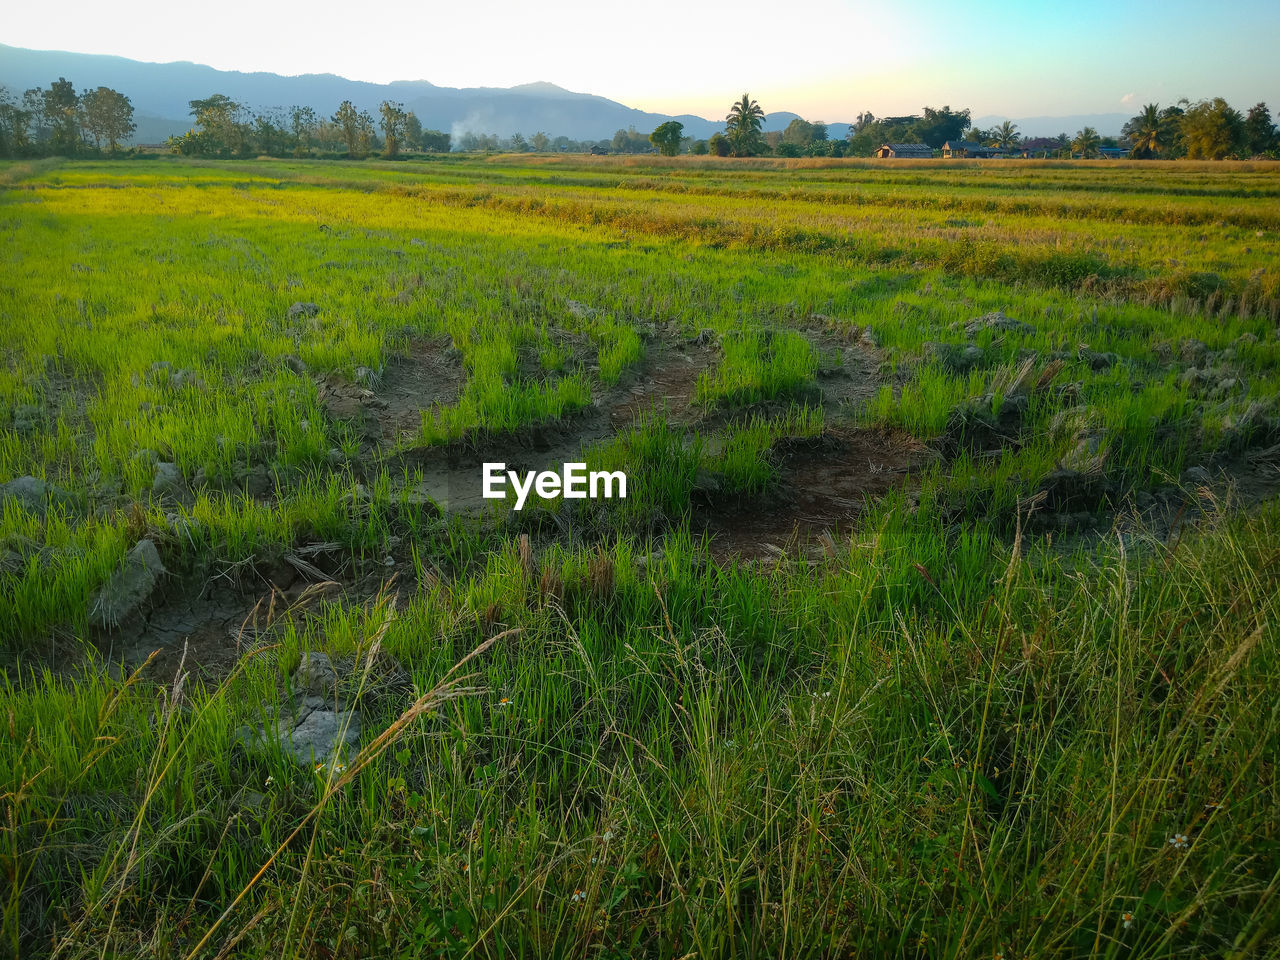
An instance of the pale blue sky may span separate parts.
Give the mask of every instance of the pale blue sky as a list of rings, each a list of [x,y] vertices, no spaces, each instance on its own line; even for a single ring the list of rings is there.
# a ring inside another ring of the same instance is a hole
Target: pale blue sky
[[[54,16],[39,4],[15,4],[5,13],[0,42],[24,47],[113,54],[149,61],[189,60],[221,68],[286,73],[329,72],[361,80],[425,79],[446,86],[501,86],[543,80],[654,111],[721,116],[729,100],[747,89],[767,110],[790,109],[814,119],[847,120],[864,108],[881,115],[912,111],[927,103],[972,107],[975,116],[1122,112],[1141,102],[1223,96],[1242,108],[1264,98],[1280,108],[1280,3],[1252,0],[1038,3],[1007,0],[903,0],[877,3],[824,0],[711,4],[687,0],[544,0],[540,3],[485,0],[280,3],[269,0],[221,0],[209,4],[160,0],[63,0]]]

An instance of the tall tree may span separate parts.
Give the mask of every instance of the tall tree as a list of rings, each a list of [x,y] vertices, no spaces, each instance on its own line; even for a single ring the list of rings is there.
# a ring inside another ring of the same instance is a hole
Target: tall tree
[[[385,156],[394,157],[398,155],[404,135],[407,117],[402,104],[388,101],[383,101],[379,106],[380,124],[383,133]]]
[[[105,140],[109,152],[117,152],[121,141],[127,140],[137,130],[133,119],[134,109],[128,97],[110,88],[100,86],[94,90],[86,90],[80,97],[82,124],[99,149]]]
[[[81,141],[78,132],[80,124],[79,114],[80,100],[71,81],[60,77],[48,90],[43,92],[43,109],[44,117],[50,131],[50,145],[53,152],[65,155],[75,154]]]
[[[1276,148],[1276,126],[1272,120],[1270,110],[1264,102],[1259,102],[1249,109],[1244,121],[1244,136],[1248,153],[1252,155],[1264,154]]]
[[[294,154],[299,157],[308,156],[319,125],[319,119],[313,107],[294,105],[290,111],[290,119],[294,142]]]
[[[214,94],[207,98],[189,101],[190,111],[199,130],[197,148],[194,152],[221,154],[233,153],[238,154],[245,152],[248,144],[247,130],[240,118],[243,107],[237,102],[224,94]]]
[[[649,142],[658,149],[659,153],[664,156],[675,156],[679,153],[683,131],[683,124],[674,120],[665,122],[657,127],[649,136]]]
[[[347,99],[339,107],[332,120],[338,126],[349,157],[356,158],[365,157],[371,145],[373,131],[372,119],[367,112],[359,110]]]
[[[423,150],[423,129],[420,120],[413,111],[409,111],[406,116],[403,134],[404,146],[412,150]]]
[[[1087,126],[1078,132],[1071,145],[1073,151],[1080,154],[1084,158],[1096,157],[1101,143],[1101,138],[1095,128]]]
[[[1003,149],[1011,149],[1016,147],[1020,141],[1017,125],[1006,119],[988,134],[987,146]]]
[[[1140,113],[1127,122],[1122,130],[1122,134],[1131,140],[1133,156],[1140,158],[1148,158],[1157,157],[1167,152],[1171,147],[1176,134],[1177,126],[1170,116],[1161,112],[1158,104],[1152,103],[1144,106]]]
[[[760,152],[763,145],[761,131],[765,114],[756,101],[751,99],[745,92],[741,99],[733,104],[726,118],[725,138],[729,141],[730,156],[741,157],[751,156]]]
[[[1181,118],[1180,132],[1187,151],[1187,156],[1193,159],[1221,160],[1244,148],[1245,127],[1243,116],[1221,97],[1199,101],[1187,109]]]
[[[911,124],[912,132],[919,141],[937,149],[950,140],[958,139],[970,125],[971,111],[967,108],[954,112],[948,104],[941,108],[924,107],[922,117]]]
[[[423,150],[430,152],[448,153],[451,149],[451,135],[437,130],[424,130],[421,137],[421,145]]]
[[[252,137],[254,148],[259,155],[276,156],[284,156],[291,146],[290,142],[292,138],[290,126],[291,122],[284,117],[277,111],[270,111],[253,116]]]
[[[0,156],[17,156],[26,151],[30,144],[30,130],[31,116],[18,99],[5,88],[0,87]]]
[[[814,125],[796,116],[782,132],[780,142],[784,144],[793,145],[801,149],[807,147],[814,139]]]

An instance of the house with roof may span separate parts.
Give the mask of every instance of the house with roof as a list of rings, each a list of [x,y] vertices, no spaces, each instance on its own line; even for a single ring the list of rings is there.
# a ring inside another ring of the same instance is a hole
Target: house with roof
[[[1004,154],[996,148],[987,147],[979,143],[968,141],[948,141],[942,146],[943,158],[991,158]]]
[[[1021,156],[1025,158],[1046,158],[1058,156],[1062,149],[1060,142],[1056,138],[1048,137],[1040,137],[1024,139],[1020,146]]]
[[[876,152],[876,157],[885,158],[933,159],[933,150],[929,145],[916,143],[906,144],[901,143],[893,144],[883,144]]]

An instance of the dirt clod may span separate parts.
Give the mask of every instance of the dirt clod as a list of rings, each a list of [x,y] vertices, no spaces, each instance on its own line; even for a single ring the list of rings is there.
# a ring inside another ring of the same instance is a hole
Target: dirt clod
[[[992,330],[1002,333],[1013,333],[1027,335],[1035,333],[1035,329],[1032,325],[1007,316],[1002,311],[994,311],[968,321],[962,326],[967,337],[972,337],[985,330]]]
[[[40,518],[44,518],[50,506],[69,505],[74,502],[74,495],[64,489],[32,476],[25,476],[12,480],[0,487],[0,502],[11,499],[16,500],[24,509]]]
[[[91,603],[90,618],[97,626],[106,629],[113,628],[129,617],[148,601],[167,572],[160,558],[154,542],[148,538],[139,541],[127,555],[122,565],[98,591]]]

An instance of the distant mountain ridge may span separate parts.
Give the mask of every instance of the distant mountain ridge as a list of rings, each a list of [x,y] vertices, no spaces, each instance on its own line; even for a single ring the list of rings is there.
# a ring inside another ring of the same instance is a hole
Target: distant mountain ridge
[[[601,139],[632,126],[644,133],[673,118],[684,124],[686,135],[704,138],[723,128],[723,124],[692,115],[674,117],[631,108],[603,97],[572,92],[542,81],[509,88],[450,88],[419,80],[377,84],[326,74],[284,76],[273,73],[226,71],[188,62],[148,63],[115,56],[32,50],[0,45],[0,84],[15,92],[48,84],[62,75],[81,88],[104,85],[128,95],[135,106],[139,142],[154,142],[190,129],[189,101],[220,92],[257,111],[304,104],[327,116],[345,99],[374,114],[382,100],[399,101],[416,114],[424,127],[461,135],[466,132],[507,136],[518,131],[528,136],[540,130],[552,136],[564,135],[574,139]]]
[[[221,92],[256,111],[306,105],[328,117],[344,99],[375,114],[382,100],[399,101],[416,114],[424,127],[460,135],[467,132],[508,136],[518,131],[527,137],[538,131],[579,140],[608,139],[616,130],[631,127],[646,133],[670,119],[683,123],[685,135],[703,139],[723,129],[724,122],[687,114],[675,116],[643,111],[597,95],[572,92],[542,80],[506,88],[487,87],[459,88],[439,86],[422,79],[379,84],[347,79],[333,74],[280,75],[276,73],[227,71],[189,62],[149,63],[116,56],[25,49],[0,44],[0,84],[16,94],[66,76],[80,89],[104,84],[129,96],[135,107],[136,143],[155,143],[191,128],[188,102]],[[1024,136],[1051,136],[1093,125],[1103,135],[1116,135],[1128,116],[1120,113],[1013,119]],[[782,131],[798,114],[782,111],[766,114],[764,131]],[[848,123],[828,122],[828,136],[836,140],[848,134]],[[986,115],[973,121],[980,127],[991,127],[1008,117]]]

